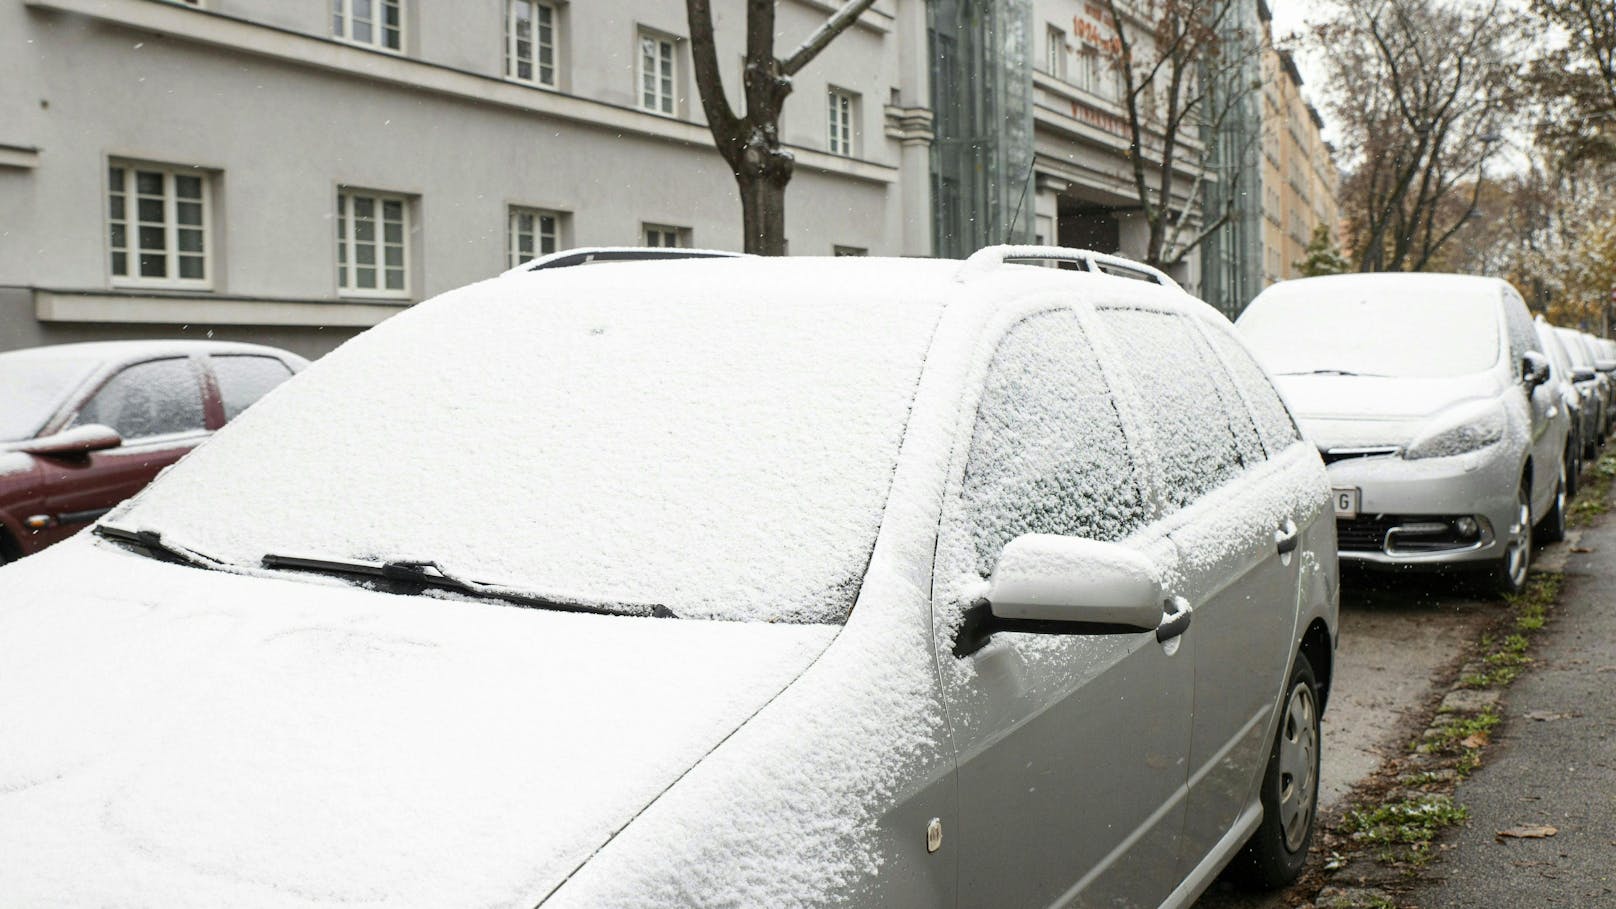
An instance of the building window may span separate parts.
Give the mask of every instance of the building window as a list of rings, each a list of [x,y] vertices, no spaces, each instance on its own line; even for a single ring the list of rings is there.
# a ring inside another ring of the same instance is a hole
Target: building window
[[[556,75],[555,54],[555,8],[549,4],[532,0],[508,0],[506,20],[506,75],[510,78],[554,88]]]
[[[855,121],[856,98],[852,93],[833,88],[828,91],[828,149],[832,154],[851,157],[854,153],[854,138],[853,125]]]
[[[640,85],[640,102],[643,109],[667,115],[675,114],[675,40],[664,37],[642,33],[640,37],[639,67]]]
[[[838,257],[861,257],[869,255],[866,248],[842,245],[833,245],[833,256]]]
[[[114,163],[108,169],[108,228],[111,276],[116,283],[163,284],[184,287],[207,288],[211,283],[209,230],[210,226],[209,176],[193,169]]]
[[[333,0],[333,35],[338,39],[357,44],[395,51],[402,50],[402,16],[400,0]]]
[[[1085,46],[1078,53],[1075,84],[1081,89],[1090,92],[1096,92],[1099,81],[1099,54],[1094,48]]]
[[[513,268],[537,257],[556,252],[558,248],[560,217],[558,213],[529,208],[512,206],[509,211],[508,224],[508,267]]]
[[[1056,78],[1064,81],[1067,77],[1067,52],[1066,33],[1061,29],[1051,26],[1046,29],[1046,72]]]
[[[408,293],[408,270],[409,202],[405,197],[341,188],[337,198],[337,245],[338,285],[340,293],[373,296],[407,297]]]
[[[644,245],[648,247],[667,247],[671,248],[686,247],[690,246],[690,229],[664,225],[644,224]]]

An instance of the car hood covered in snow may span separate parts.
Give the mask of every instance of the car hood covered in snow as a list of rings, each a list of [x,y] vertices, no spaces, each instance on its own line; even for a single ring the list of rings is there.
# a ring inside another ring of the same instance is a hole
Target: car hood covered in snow
[[[285,905],[336,904],[533,906],[811,664],[839,631],[829,626],[609,617],[375,593],[332,582],[245,577],[153,562],[82,537],[0,572],[0,856],[0,903],[8,905]]]
[[[1322,450],[1358,446],[1405,445],[1434,417],[1463,402],[1497,395],[1496,379],[1490,371],[1462,376],[1438,378],[1396,378],[1376,376],[1308,375],[1278,375],[1273,378],[1307,438]]]

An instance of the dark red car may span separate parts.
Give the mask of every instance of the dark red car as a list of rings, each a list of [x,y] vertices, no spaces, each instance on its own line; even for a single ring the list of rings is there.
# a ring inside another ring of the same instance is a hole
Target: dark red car
[[[128,341],[60,345],[0,353],[0,564],[30,554],[73,534],[143,488],[154,477],[258,399],[308,364],[303,358],[282,350],[255,345],[200,341]]]

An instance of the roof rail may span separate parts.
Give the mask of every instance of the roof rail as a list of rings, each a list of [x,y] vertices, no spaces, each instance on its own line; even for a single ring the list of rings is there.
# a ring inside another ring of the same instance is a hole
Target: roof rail
[[[582,247],[551,253],[525,262],[502,273],[508,275],[595,263],[658,260],[707,258],[729,258],[740,257],[745,254],[730,251],[663,247]]]
[[[1069,262],[1085,271],[1150,282],[1181,290],[1179,284],[1161,270],[1125,257],[1086,250],[1052,246],[1012,245],[983,247],[964,261],[957,275],[957,280],[964,281],[1007,263],[1042,261]]]

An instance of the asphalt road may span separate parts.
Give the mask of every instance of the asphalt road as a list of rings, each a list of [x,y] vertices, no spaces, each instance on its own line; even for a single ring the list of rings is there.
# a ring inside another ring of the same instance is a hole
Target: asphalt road
[[[1503,723],[1495,732],[1482,767],[1457,789],[1455,799],[1470,809],[1470,820],[1445,845],[1444,858],[1433,866],[1409,901],[1423,909],[1453,909],[1475,907],[1616,907],[1616,749],[1616,521],[1608,520],[1584,533],[1577,548],[1591,551],[1569,554],[1561,603],[1533,646],[1534,665],[1503,695]],[[1503,831],[1527,832],[1528,825],[1555,828],[1554,836],[1521,838],[1498,835]]]
[[[1344,576],[1339,639],[1334,680],[1323,722],[1320,810],[1330,816],[1350,789],[1373,772],[1388,754],[1402,750],[1447,688],[1467,644],[1478,637],[1482,628],[1505,611],[1500,601],[1479,599],[1459,590],[1453,580],[1435,576],[1382,575],[1350,571]],[[1196,903],[1197,909],[1272,909],[1286,905],[1282,894],[1250,895],[1219,881]]]

